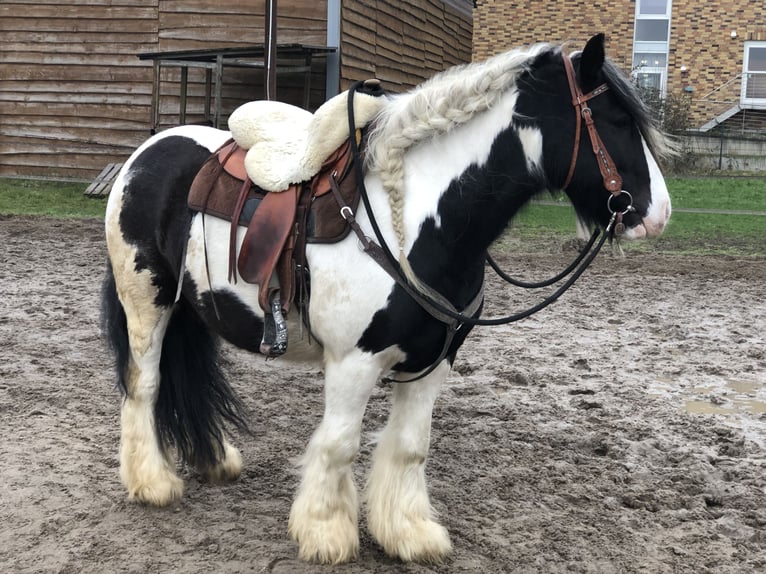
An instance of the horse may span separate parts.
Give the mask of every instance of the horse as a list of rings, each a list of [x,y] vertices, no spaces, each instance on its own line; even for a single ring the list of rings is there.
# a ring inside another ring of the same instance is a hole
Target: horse
[[[429,499],[425,469],[434,401],[465,338],[479,318],[487,249],[524,205],[541,193],[564,191],[582,220],[631,240],[660,235],[670,216],[670,198],[657,160],[670,149],[628,80],[605,55],[604,35],[596,35],[571,55],[561,45],[535,44],[442,72],[406,93],[386,97],[368,132],[362,182],[369,200],[353,213],[364,236],[386,244],[406,281],[397,280],[360,247],[361,239],[352,233],[337,243],[307,245],[305,256],[311,280],[306,314],[311,336],[292,342],[281,359],[324,361],[324,412],[299,463],[300,479],[286,526],[302,560],[335,564],[355,559],[359,551],[358,511],[364,503],[369,532],[387,554],[405,561],[438,562],[451,552],[451,542]],[[102,321],[115,361],[121,404],[120,476],[131,500],[162,507],[180,500],[184,485],[177,473],[177,457],[212,482],[238,479],[243,462],[226,429],[248,427],[243,404],[227,380],[219,357],[221,339],[257,353],[265,316],[258,302],[259,286],[226,276],[230,223],[188,209],[187,192],[202,164],[231,137],[229,132],[204,126],[179,126],[153,135],[128,158],[111,191],[105,217],[108,259],[102,293]],[[391,381],[391,412],[376,444],[361,502],[352,475],[366,404],[375,385],[386,375]],[[436,293],[463,317],[446,346],[444,323],[421,306],[417,295]],[[303,319],[294,313],[286,317],[290,333],[297,333]]]

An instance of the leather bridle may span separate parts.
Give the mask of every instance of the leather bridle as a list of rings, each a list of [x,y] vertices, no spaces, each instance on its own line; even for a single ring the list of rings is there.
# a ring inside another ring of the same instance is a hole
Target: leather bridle
[[[439,357],[426,369],[412,379],[391,381],[402,383],[413,382],[421,379],[433,371],[448,354],[455,334],[466,326],[493,325],[503,325],[526,318],[551,304],[572,286],[597,255],[610,233],[619,234],[623,228],[622,215],[634,210],[630,193],[622,189],[622,180],[613,161],[606,150],[593,122],[591,109],[585,103],[609,89],[604,83],[584,96],[577,85],[571,61],[567,55],[563,55],[564,63],[574,106],[577,112],[576,132],[571,164],[563,189],[571,183],[576,166],[583,120],[584,119],[605,187],[611,194],[607,202],[611,218],[598,243],[593,247],[600,232],[596,227],[586,249],[574,264],[552,281],[522,285],[533,288],[550,285],[571,273],[567,280],[541,302],[523,311],[502,317],[483,319],[479,317],[483,302],[483,284],[476,295],[461,311],[437,292],[426,286],[425,293],[413,287],[402,271],[397,260],[388,247],[374,215],[364,182],[365,176],[357,138],[352,135],[350,142],[360,195],[377,241],[365,235],[355,218],[353,210],[345,204],[338,190],[334,174],[329,180],[342,215],[357,236],[364,251],[389,274],[408,295],[432,317],[446,326],[445,342]],[[348,97],[348,119],[350,134],[356,134],[353,106],[354,92],[364,84],[360,81],[350,87]],[[630,204],[623,212],[617,212],[612,208],[611,200],[623,194],[627,195]]]
[[[625,229],[622,223],[622,216],[634,210],[632,194],[622,188],[622,179],[613,160],[606,149],[599,135],[594,122],[592,111],[587,102],[609,90],[609,86],[605,82],[584,95],[577,82],[572,61],[567,54],[562,53],[563,60],[572,100],[576,113],[576,124],[572,156],[567,177],[561,189],[566,189],[572,181],[577,163],[583,120],[586,127],[596,161],[602,176],[603,186],[611,194],[607,202],[608,209],[616,218],[615,232]],[[616,211],[612,207],[612,199],[621,195],[626,195],[628,199],[628,206],[622,211]]]

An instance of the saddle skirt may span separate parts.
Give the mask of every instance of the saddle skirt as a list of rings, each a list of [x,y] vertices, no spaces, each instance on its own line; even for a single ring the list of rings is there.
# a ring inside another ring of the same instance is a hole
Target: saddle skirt
[[[253,101],[242,105],[231,114],[228,123],[234,140],[245,152],[244,167],[249,178],[261,189],[271,192],[280,192],[292,185],[311,180],[320,170],[328,157],[350,137],[348,122],[348,90],[327,101],[313,114],[301,108],[277,101]],[[379,113],[386,102],[378,80],[369,80],[355,93],[353,105],[355,126],[364,127]]]

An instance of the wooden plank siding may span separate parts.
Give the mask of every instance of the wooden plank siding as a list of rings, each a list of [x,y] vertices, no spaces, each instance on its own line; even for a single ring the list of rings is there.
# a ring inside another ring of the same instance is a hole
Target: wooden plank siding
[[[145,137],[151,93],[151,70],[134,56],[138,52],[156,49],[158,26],[158,0],[78,0],[64,4],[52,1],[27,1],[0,3],[0,119],[0,175],[29,175],[62,178],[86,178],[98,173],[107,163],[120,161]]]
[[[218,2],[211,0],[161,0],[159,18],[158,51],[169,51],[243,46],[264,43],[264,3],[241,0]],[[327,30],[327,2],[312,0],[284,0],[278,4],[277,38],[280,44],[296,43],[325,45]],[[223,127],[229,113],[244,102],[264,98],[263,78],[261,70],[226,68],[222,94]],[[180,69],[163,67],[160,106],[160,127],[178,125]],[[188,69],[187,124],[204,121],[204,93],[205,71],[201,69]],[[278,76],[277,99],[296,105],[302,105],[304,77],[298,73]],[[309,108],[316,109],[325,100],[325,59],[317,58],[312,67],[312,86]]]
[[[151,62],[140,61],[135,54],[164,50],[229,47],[263,43],[264,3],[245,0],[78,0],[62,3],[51,0],[2,0],[0,10],[0,176],[25,176],[91,180],[109,163],[122,162],[148,136],[153,75]],[[279,5],[278,42],[325,45],[327,1],[304,0],[282,0]],[[226,115],[243,102],[263,97],[260,71],[227,69],[224,76],[223,109]],[[180,71],[176,68],[162,70],[161,128],[178,124]],[[190,69],[187,123],[203,120],[204,71]],[[303,76],[279,76],[278,98],[299,105],[302,99]],[[312,106],[317,107],[324,101],[325,81],[324,59],[318,59],[312,69]]]
[[[138,60],[136,54],[146,52],[243,46],[264,42],[264,0],[77,0],[64,3],[53,0],[1,0],[0,13],[0,176],[38,177],[91,180],[108,164],[122,162],[149,134],[153,74],[151,62]],[[454,64],[471,61],[471,17],[459,13],[440,0],[343,0],[341,12],[341,90],[355,80],[379,76],[388,91],[402,91]],[[278,42],[325,45],[327,35],[327,0],[283,0],[279,1]],[[263,97],[261,71],[227,68],[225,72],[222,103],[224,118],[242,102]],[[179,123],[179,68],[163,67],[160,106],[160,125],[163,129]],[[186,122],[198,122],[203,119],[205,71],[190,68]],[[277,98],[298,105],[302,104],[302,75],[279,75]],[[317,108],[325,99],[325,60],[319,57],[313,65],[310,108]]]
[[[411,0],[403,2],[394,0],[345,0],[342,5],[341,26],[341,86],[343,90],[355,80],[377,77],[388,91],[397,92],[405,91],[444,69],[471,61],[473,28],[471,17],[460,13],[441,0]]]

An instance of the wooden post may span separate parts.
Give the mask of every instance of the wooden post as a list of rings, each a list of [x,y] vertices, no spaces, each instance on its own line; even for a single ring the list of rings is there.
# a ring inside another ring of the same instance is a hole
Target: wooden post
[[[264,77],[265,99],[269,100],[276,99],[276,95],[277,39],[277,0],[265,0],[265,32],[264,55]]]

